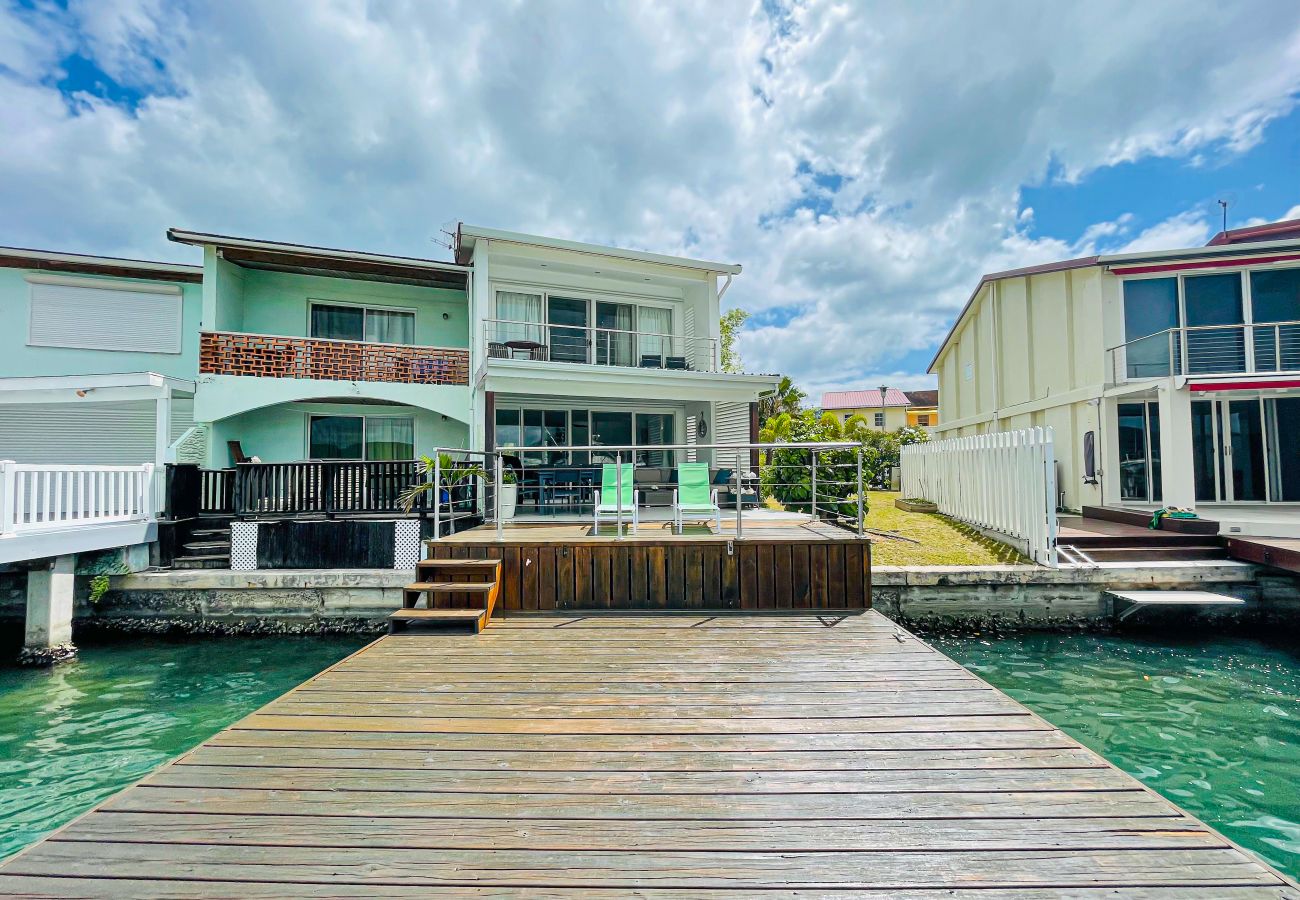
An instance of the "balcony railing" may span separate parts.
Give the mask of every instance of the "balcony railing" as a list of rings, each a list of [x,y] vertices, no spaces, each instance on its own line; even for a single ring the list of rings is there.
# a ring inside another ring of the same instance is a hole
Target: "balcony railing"
[[[489,359],[526,359],[565,363],[591,364],[633,368],[717,372],[717,341],[711,338],[595,327],[586,327],[496,319],[484,320],[485,337]]]
[[[199,372],[203,374],[305,379],[384,382],[441,385],[468,385],[469,350],[460,349],[227,332],[204,332],[201,336]]]
[[[1300,371],[1300,321],[1243,325],[1222,325],[1173,328],[1130,341],[1107,351],[1111,383],[1170,376],[1254,374]]]

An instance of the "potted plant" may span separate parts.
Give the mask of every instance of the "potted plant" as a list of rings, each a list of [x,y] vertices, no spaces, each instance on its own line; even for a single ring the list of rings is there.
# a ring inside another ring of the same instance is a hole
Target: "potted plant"
[[[450,508],[455,501],[464,499],[457,494],[462,494],[472,479],[486,477],[486,473],[482,467],[471,462],[458,460],[448,453],[440,453],[437,460],[427,456],[421,457],[420,464],[421,473],[426,479],[403,490],[398,497],[400,504],[408,514],[426,493],[436,492],[437,502]],[[442,485],[435,485],[432,480],[435,470],[439,475]]]
[[[516,512],[518,492],[517,476],[512,468],[506,467],[502,471],[501,493],[498,512],[502,519],[510,519],[514,517]]]

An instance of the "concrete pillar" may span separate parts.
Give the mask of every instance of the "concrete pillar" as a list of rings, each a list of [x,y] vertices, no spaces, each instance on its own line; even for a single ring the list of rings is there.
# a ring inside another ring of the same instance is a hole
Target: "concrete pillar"
[[[33,569],[28,573],[27,590],[27,608],[24,647],[19,658],[20,662],[30,664],[49,664],[73,658],[76,652],[72,639],[72,625],[76,555],[62,555],[48,562],[44,568]]]
[[[1163,505],[1194,509],[1196,501],[1191,409],[1191,392],[1185,387],[1179,387],[1174,379],[1168,379],[1157,388],[1160,426],[1160,449],[1163,497]]]

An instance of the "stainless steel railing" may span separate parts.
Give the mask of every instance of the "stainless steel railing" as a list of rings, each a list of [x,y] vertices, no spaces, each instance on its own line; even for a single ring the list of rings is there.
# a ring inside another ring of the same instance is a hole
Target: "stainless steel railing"
[[[1169,376],[1248,374],[1300,371],[1300,320],[1286,322],[1199,326],[1172,328],[1132,340],[1107,350],[1110,383]]]
[[[713,338],[650,332],[497,319],[486,319],[484,323],[484,335],[489,359],[525,359],[638,368],[717,372],[717,341]]]

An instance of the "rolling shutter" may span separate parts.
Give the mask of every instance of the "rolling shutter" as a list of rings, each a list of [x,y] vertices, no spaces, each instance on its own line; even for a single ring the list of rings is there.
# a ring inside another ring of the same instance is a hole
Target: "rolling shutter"
[[[28,343],[35,346],[177,354],[181,352],[181,294],[177,287],[117,283],[106,281],[30,276],[30,311]]]
[[[155,461],[156,402],[148,400],[83,404],[0,404],[0,458],[31,464],[135,465]]]

